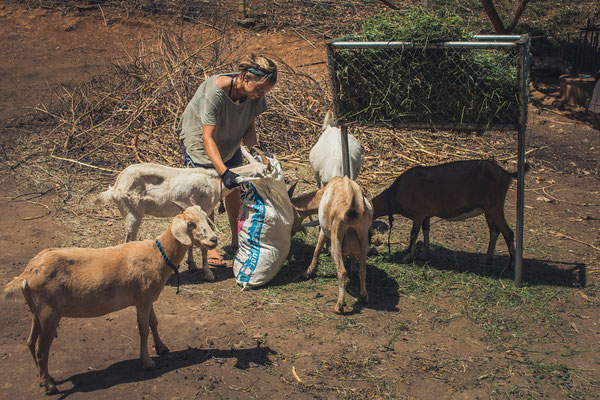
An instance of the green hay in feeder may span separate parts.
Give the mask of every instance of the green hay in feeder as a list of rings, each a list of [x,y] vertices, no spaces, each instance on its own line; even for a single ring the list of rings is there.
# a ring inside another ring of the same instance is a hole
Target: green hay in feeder
[[[394,125],[427,124],[475,124],[486,127],[493,125],[516,125],[519,114],[517,75],[517,59],[515,50],[470,49],[466,48],[416,48],[408,46],[400,48],[354,49],[334,51],[333,64],[338,84],[337,88],[340,110],[339,121],[345,123],[382,123]],[[356,36],[357,41],[396,41],[429,44],[450,41],[473,41],[464,22],[459,16],[446,12],[437,14],[421,9],[412,9],[405,13],[387,13],[370,18],[363,23],[361,34]]]

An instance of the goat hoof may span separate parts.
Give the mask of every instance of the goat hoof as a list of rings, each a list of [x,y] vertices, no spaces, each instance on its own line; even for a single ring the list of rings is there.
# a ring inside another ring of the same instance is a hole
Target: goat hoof
[[[198,271],[198,269],[196,265],[188,264],[188,271],[193,273]]]
[[[369,296],[367,295],[363,297],[362,296],[360,300],[362,304],[368,304],[369,302]]]
[[[335,310],[334,308],[335,313],[339,314],[343,314],[345,305],[345,303],[338,303],[337,305],[336,303]]]
[[[402,263],[404,264],[408,264],[413,262],[411,261],[413,261],[411,256],[409,255],[407,255],[402,258]]]
[[[47,383],[43,386],[45,386],[45,394],[47,395],[51,395],[59,393],[59,391],[56,386],[53,383],[49,382],[51,383]]]
[[[167,353],[170,351],[168,347],[166,345],[162,344],[161,345],[155,346],[156,350],[156,352],[158,355],[162,355]]]
[[[204,278],[205,280],[209,282],[214,282],[215,280],[214,274],[210,271],[206,272],[205,271]]]

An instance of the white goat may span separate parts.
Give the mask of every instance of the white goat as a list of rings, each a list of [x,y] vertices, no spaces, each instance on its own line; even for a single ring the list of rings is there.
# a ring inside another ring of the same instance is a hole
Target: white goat
[[[314,173],[319,188],[324,187],[334,176],[343,177],[343,161],[341,135],[341,129],[332,125],[333,115],[331,111],[327,111],[322,128],[322,132],[317,142],[310,151],[309,160]],[[348,133],[348,146],[350,165],[349,177],[354,180],[358,175],[361,165],[361,155],[362,149],[358,140],[353,136]]]
[[[23,273],[5,286],[2,296],[9,297],[21,290],[33,315],[31,332],[27,342],[37,368],[40,379],[40,386],[44,386],[47,394],[58,393],[53,379],[48,372],[49,351],[61,317],[80,318],[96,317],[134,305],[137,310],[137,321],[140,337],[140,358],[145,369],[155,368],[155,364],[148,354],[147,341],[150,326],[158,355],[170,351],[161,340],[157,330],[157,319],[152,306],[158,298],[167,280],[185,256],[186,251],[192,243],[203,248],[216,248],[217,238],[204,211],[199,206],[192,206],[176,216],[170,226],[155,240],[131,242],[112,247],[96,249],[82,248],[47,249],[42,251],[31,260]]]
[[[311,263],[305,274],[306,279],[316,272],[318,258],[326,239],[331,239],[330,251],[337,267],[339,286],[338,300],[335,309],[335,313],[342,313],[345,306],[345,293],[347,281],[347,271],[344,265],[345,256],[350,256],[352,270],[356,272],[356,257],[360,258],[359,276],[361,300],[366,303],[368,299],[368,293],[366,289],[366,256],[368,248],[368,233],[372,220],[373,212],[371,203],[364,195],[358,184],[347,177],[333,177],[327,185],[312,194],[296,198],[294,206],[301,216],[310,214],[318,203],[318,213],[321,230]]]
[[[216,171],[212,169],[192,168],[176,168],[150,163],[142,163],[128,166],[118,175],[114,185],[98,195],[98,200],[106,203],[111,201],[116,204],[124,218],[127,232],[125,242],[136,240],[137,234],[144,215],[146,214],[158,217],[171,217],[180,212],[180,206],[185,207],[193,205],[198,205],[208,214],[212,213],[221,198],[227,196],[232,190],[225,187]],[[244,156],[252,163],[231,169],[244,180],[248,178],[264,178],[270,167],[266,158],[262,153],[264,163],[256,162],[250,154],[242,147]],[[202,264],[205,280],[214,281],[214,276],[208,265],[206,254],[204,251]],[[193,258],[193,249],[190,245],[187,262],[189,270],[194,271],[198,269]]]

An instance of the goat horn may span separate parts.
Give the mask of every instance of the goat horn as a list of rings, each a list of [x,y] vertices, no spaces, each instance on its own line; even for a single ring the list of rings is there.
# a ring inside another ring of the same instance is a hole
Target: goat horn
[[[169,201],[178,207],[181,211],[182,212],[186,211],[184,210],[186,209],[179,204],[173,201]]]
[[[298,182],[299,181],[295,181],[290,187],[288,190],[288,197],[291,199],[293,195],[295,189]]]

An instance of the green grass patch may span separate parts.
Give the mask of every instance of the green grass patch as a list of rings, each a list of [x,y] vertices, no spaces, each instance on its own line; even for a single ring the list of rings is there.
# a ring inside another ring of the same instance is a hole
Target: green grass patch
[[[489,267],[480,268],[479,257],[473,256],[465,261],[454,261],[447,256],[421,266],[414,264],[402,264],[397,261],[401,258],[401,252],[392,254],[372,249],[367,258],[367,287],[371,300],[368,307],[385,308],[402,303],[401,297],[408,297],[422,303],[437,315],[445,315],[446,311],[435,304],[448,303],[485,333],[485,339],[500,345],[504,343],[540,343],[556,340],[573,334],[561,316],[566,311],[569,288],[546,285],[534,285],[517,288],[510,274],[499,272],[497,268]],[[321,252],[316,276],[308,281],[300,277],[310,263],[314,249],[315,237],[298,235],[293,238],[292,249],[286,263],[276,278],[264,289],[272,295],[278,295],[285,292],[288,298],[292,292],[301,293],[305,296],[291,296],[297,301],[302,301],[307,308],[319,294],[332,289],[337,283],[336,267],[327,251]],[[348,293],[355,298],[360,290],[357,274],[349,273]],[[545,326],[546,335],[539,337],[540,326]],[[434,248],[434,254],[444,253]],[[445,323],[442,317],[439,323]]]

